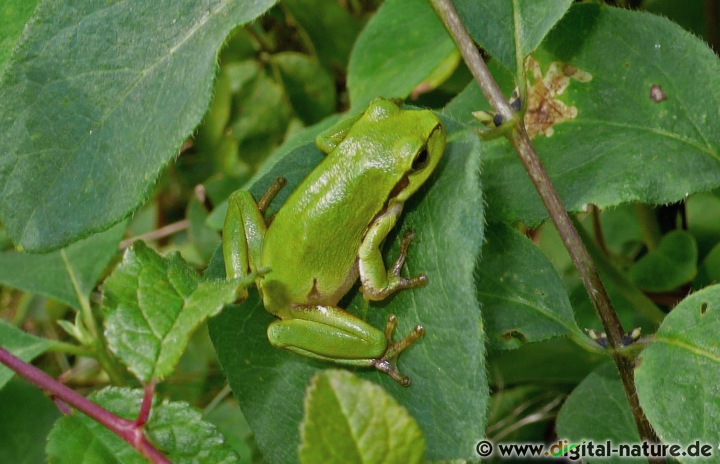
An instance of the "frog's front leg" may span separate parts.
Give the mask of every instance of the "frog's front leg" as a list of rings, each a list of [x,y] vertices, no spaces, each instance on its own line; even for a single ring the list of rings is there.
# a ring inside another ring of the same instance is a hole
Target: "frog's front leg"
[[[402,209],[402,205],[394,204],[389,207],[387,211],[377,218],[370,226],[364,237],[359,249],[359,269],[362,285],[361,290],[366,299],[377,301],[384,299],[396,291],[425,285],[427,281],[426,275],[422,274],[409,278],[405,278],[399,275],[406,258],[408,248],[414,237],[413,231],[408,231],[404,234],[401,244],[401,249],[397,259],[393,266],[386,270],[380,248],[383,240],[393,228]]]
[[[393,343],[391,339],[397,322],[396,316],[390,315],[384,332],[340,308],[333,306],[305,306],[297,305],[282,313],[283,319],[271,323],[267,332],[271,344],[305,356],[350,366],[372,366],[389,375],[401,385],[408,386],[411,380],[396,369],[396,360],[400,353],[424,334],[423,326],[418,326],[403,340]]]

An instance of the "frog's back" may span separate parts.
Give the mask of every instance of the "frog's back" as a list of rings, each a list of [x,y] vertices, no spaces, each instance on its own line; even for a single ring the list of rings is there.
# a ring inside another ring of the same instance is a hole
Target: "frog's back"
[[[266,235],[263,256],[263,265],[271,268],[272,272],[265,277],[263,286],[273,285],[282,286],[289,290],[278,292],[288,299],[287,303],[300,304],[335,304],[352,286],[357,279],[357,252],[369,224],[382,210],[389,192],[378,191],[384,180],[382,171],[371,167],[362,169],[349,170],[339,157],[347,156],[335,151],[325,159],[301,184],[290,196],[271,223]]]
[[[359,118],[346,120],[329,129],[331,142],[321,145],[329,153],[290,196],[269,227],[264,239],[262,265],[271,268],[271,272],[260,282],[266,308],[275,313],[292,304],[335,305],[358,278],[358,253],[361,242],[369,226],[391,201],[396,208],[423,183],[432,172],[444,150],[445,139],[439,119],[429,110],[403,110],[392,100],[376,99]]]

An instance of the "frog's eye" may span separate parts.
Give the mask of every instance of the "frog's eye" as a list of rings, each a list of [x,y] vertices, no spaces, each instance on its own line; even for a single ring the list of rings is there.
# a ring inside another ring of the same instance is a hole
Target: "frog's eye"
[[[414,159],[411,167],[413,171],[417,171],[423,169],[427,164],[429,158],[428,153],[427,147],[425,146],[420,150],[419,150]]]

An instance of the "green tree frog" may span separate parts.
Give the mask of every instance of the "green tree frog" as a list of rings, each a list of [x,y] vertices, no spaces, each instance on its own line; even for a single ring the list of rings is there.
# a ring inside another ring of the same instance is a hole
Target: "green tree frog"
[[[386,270],[380,249],[382,242],[395,225],[406,201],[433,173],[445,149],[446,135],[440,120],[432,111],[402,109],[394,101],[380,98],[373,101],[362,114],[339,122],[317,136],[317,145],[327,156],[304,180],[290,196],[270,222],[264,218],[265,210],[285,182],[280,178],[257,203],[248,191],[238,190],[231,195],[223,232],[223,254],[228,278],[239,278],[261,268],[270,268],[270,272],[256,281],[265,308],[279,319],[269,325],[267,335],[271,344],[310,357],[334,362],[343,365],[376,367],[406,387],[410,379],[397,370],[397,356],[425,333],[420,324],[402,340],[393,343],[392,337],[397,321],[394,315],[389,316],[384,332],[336,305],[360,277],[360,290],[366,300],[381,300],[400,290],[424,285],[427,279],[423,274],[406,279],[400,275],[413,234],[409,230],[402,239],[400,253],[392,268]]]

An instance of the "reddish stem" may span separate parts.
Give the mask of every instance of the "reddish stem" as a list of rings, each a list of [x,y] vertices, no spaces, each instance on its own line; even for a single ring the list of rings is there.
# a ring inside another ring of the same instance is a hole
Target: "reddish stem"
[[[16,357],[0,346],[0,361],[22,377],[50,394],[55,398],[71,406],[87,415],[126,441],[141,454],[154,464],[172,464],[169,460],[156,449],[145,437],[142,427],[137,425],[135,421],[130,420],[119,417],[84,397],[46,374],[40,370]]]
[[[145,386],[143,399],[138,417],[135,423],[137,427],[141,427],[147,422],[150,412],[156,384],[155,379]]]

